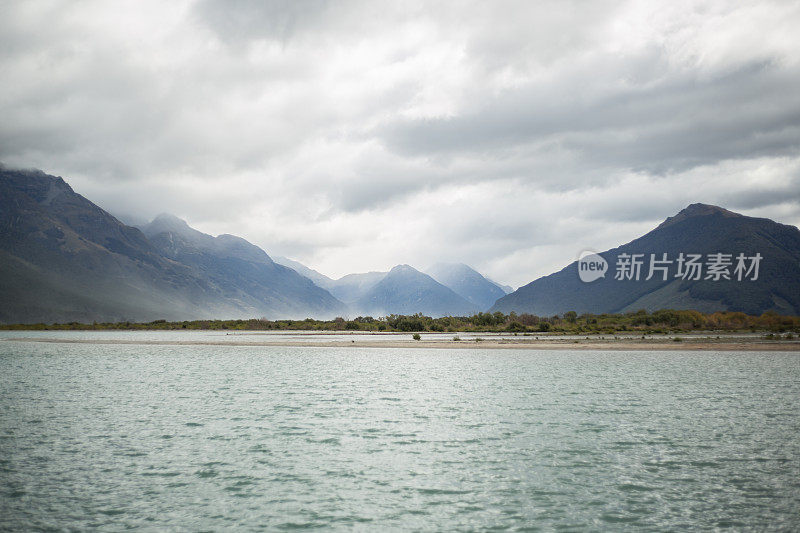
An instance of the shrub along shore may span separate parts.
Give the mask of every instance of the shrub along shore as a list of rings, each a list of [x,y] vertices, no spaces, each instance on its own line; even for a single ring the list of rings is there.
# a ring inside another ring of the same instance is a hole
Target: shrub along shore
[[[392,315],[377,318],[360,316],[352,319],[338,317],[332,320],[273,320],[265,318],[255,319],[170,321],[162,320],[140,323],[128,321],[84,324],[75,322],[46,324],[16,324],[0,325],[0,330],[207,330],[270,331],[274,330],[400,332],[500,332],[523,334],[543,333],[562,334],[657,334],[684,333],[698,331],[793,333],[800,333],[800,316],[789,316],[768,312],[758,316],[735,312],[702,313],[689,310],[661,310],[650,313],[644,310],[631,313],[613,314],[578,314],[574,312],[545,317],[528,314],[479,313],[468,317],[451,317],[433,318],[421,315]]]

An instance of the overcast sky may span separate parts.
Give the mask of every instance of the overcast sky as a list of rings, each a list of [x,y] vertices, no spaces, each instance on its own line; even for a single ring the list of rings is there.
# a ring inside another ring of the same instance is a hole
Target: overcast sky
[[[422,269],[437,261],[466,262],[496,280],[518,286],[565,266],[585,248],[603,250],[634,239],[692,202],[704,202],[798,226],[800,218],[800,2],[486,1],[435,2],[202,0],[197,2],[1,1],[0,8],[0,161],[8,165],[39,168],[65,178],[76,191],[118,216],[147,219],[161,212],[172,212],[203,232],[239,234],[273,254],[292,257],[332,277],[407,263]]]

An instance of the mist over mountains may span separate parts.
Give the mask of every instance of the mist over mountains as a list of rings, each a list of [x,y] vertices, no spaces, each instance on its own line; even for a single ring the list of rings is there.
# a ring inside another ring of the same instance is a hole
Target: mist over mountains
[[[451,289],[439,283],[431,277],[407,265],[398,265],[390,270],[386,276],[373,286],[354,303],[355,308],[363,310],[369,315],[382,316],[390,313],[408,315],[420,312],[425,315],[436,317],[448,315],[463,316],[478,313],[481,309],[457,294]]]
[[[467,265],[458,263],[437,263],[426,271],[429,275],[461,296],[482,311],[488,308],[499,298],[512,291],[507,291],[501,286],[489,280]]]
[[[74,191],[61,179],[36,171],[16,171],[0,169],[0,294],[2,298],[0,322],[105,321],[179,320],[215,317],[237,318],[267,316],[305,317],[310,315],[331,317],[346,312],[345,306],[328,293],[294,271],[273,262],[266,253],[243,239],[228,235],[213,237],[194,230],[175,217],[161,216],[142,230],[124,224]]]
[[[165,213],[138,228],[126,225],[73,190],[63,179],[37,171],[0,169],[0,323],[30,322],[183,320],[209,318],[329,318],[373,313],[377,315],[422,313],[437,316],[477,312],[482,310],[429,276],[407,266],[387,272],[352,274],[335,281],[285,257],[276,263],[264,250],[235,235],[210,236],[190,227],[185,221]]]
[[[461,263],[438,263],[424,272],[407,265],[397,265],[388,272],[353,273],[335,280],[286,257],[273,257],[246,240],[233,235],[212,236],[196,230],[179,218],[165,213],[138,227],[126,225],[76,192],[61,178],[30,170],[0,169],[0,316],[1,323],[180,320],[222,318],[327,318],[421,313],[430,316],[463,316],[485,311],[546,316],[567,312],[604,313],[662,309],[737,310],[756,315],[770,310],[786,314],[800,314],[800,229],[766,219],[746,217],[715,206],[694,203],[635,241],[597,255],[609,266],[605,275],[588,283],[580,280],[577,262],[512,291]],[[671,258],[670,268],[681,254],[695,254],[705,260],[715,254],[728,254],[727,278],[715,279],[674,275],[646,276],[646,271],[635,279],[616,279],[614,271],[621,256]],[[736,255],[760,257],[758,279],[736,279],[733,262]]]
[[[274,257],[275,261],[296,270],[330,292],[338,299],[356,309],[378,316],[389,314],[408,314],[402,309],[417,308],[409,314],[419,312],[432,316],[453,315],[468,308],[475,312],[487,310],[499,297],[513,291],[510,287],[500,285],[488,279],[469,266],[461,263],[438,263],[423,273],[408,265],[398,265],[389,272],[370,272],[349,274],[334,280],[296,261],[283,257]],[[399,295],[400,289],[408,291],[405,295]]]

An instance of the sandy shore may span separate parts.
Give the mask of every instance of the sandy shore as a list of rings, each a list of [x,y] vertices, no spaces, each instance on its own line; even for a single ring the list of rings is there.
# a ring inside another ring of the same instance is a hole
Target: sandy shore
[[[164,345],[189,346],[316,347],[412,349],[417,348],[452,349],[479,349],[575,350],[662,351],[767,351],[800,352],[800,341],[735,340],[727,339],[694,339],[677,342],[660,339],[646,340],[621,339],[617,340],[581,340],[577,341],[565,339],[523,340],[443,341],[418,341],[402,339],[387,341],[361,340],[347,341],[323,341],[319,342],[296,340],[264,341],[207,340],[191,341],[99,339],[71,339],[21,337],[7,339],[8,341],[50,343],[109,345]]]

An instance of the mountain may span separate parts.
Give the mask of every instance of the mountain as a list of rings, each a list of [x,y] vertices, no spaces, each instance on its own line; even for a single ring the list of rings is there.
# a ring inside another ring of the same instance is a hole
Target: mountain
[[[334,281],[330,278],[319,272],[308,267],[297,261],[281,256],[271,256],[274,262],[292,269],[301,275],[309,279],[318,286],[327,290],[329,290]]]
[[[182,264],[192,267],[200,277],[209,280],[225,299],[236,302],[239,307],[269,316],[285,318],[329,317],[346,312],[345,306],[326,291],[292,269],[276,263],[260,248],[239,237],[225,234],[214,237],[191,228],[186,222],[171,215],[161,214],[142,230],[153,245],[162,255]]]
[[[198,232],[172,217],[160,217],[146,228],[152,240],[138,229],[124,224],[73,190],[62,178],[31,170],[11,170],[0,166],[0,322],[133,321],[270,316],[333,316],[342,312],[344,306],[329,294],[285,267],[279,267],[261,250],[242,239],[231,236],[212,237]]]
[[[433,278],[470,302],[480,310],[487,310],[500,298],[508,294],[496,284],[492,282],[467,265],[458,263],[438,263],[425,272]]]
[[[769,310],[784,314],[800,315],[800,231],[797,227],[781,224],[768,219],[747,217],[713,205],[692,204],[645,235],[620,247],[598,254],[603,260],[592,257],[583,262],[585,268],[607,261],[607,274],[587,283],[580,280],[577,260],[558,272],[538,279],[497,301],[491,311],[527,313],[545,316],[571,311],[582,313],[606,313],[664,309],[693,309],[706,312],[721,310],[740,311],[757,315]],[[618,261],[632,264],[632,259],[622,254],[643,254],[640,279],[631,278],[617,279]],[[689,254],[699,254],[700,279],[694,279],[697,273],[683,265],[682,272],[691,274],[686,280],[678,272],[680,253],[685,261]],[[656,260],[665,260],[672,263],[652,263],[667,270],[655,270],[651,279],[647,281],[652,253]],[[738,258],[741,253],[745,269],[737,273]],[[730,280],[713,273],[715,269],[725,272]],[[755,269],[747,273],[758,262],[758,276],[755,280]],[[712,254],[731,254],[718,257]]]
[[[340,301],[347,303],[355,302],[377,283],[386,276],[386,272],[353,273],[334,280],[312,269],[297,261],[276,255],[273,260],[294,270],[300,274],[310,279],[317,285],[327,290]]]
[[[448,316],[463,316],[472,314],[480,309],[431,277],[407,265],[400,265],[393,268],[377,283],[352,305],[362,313],[374,316],[381,316],[391,314],[399,314],[408,315],[418,313],[435,317]]]
[[[332,282],[329,289],[332,294],[342,301],[350,304],[362,298],[378,283],[387,276],[387,272],[369,272],[365,273],[355,273],[346,275]]]
[[[514,290],[512,286],[504,284],[499,283],[487,277],[486,279],[497,286],[498,287],[505,293],[503,294],[509,294],[513,292],[514,292]]]
[[[125,225],[74,191],[62,178],[50,176],[39,171],[17,171],[0,168],[0,313],[0,322],[28,322],[171,319],[200,316],[199,309],[206,308],[206,315],[231,312],[234,308],[209,297],[205,281],[194,276],[190,268],[162,256],[138,229]]]

